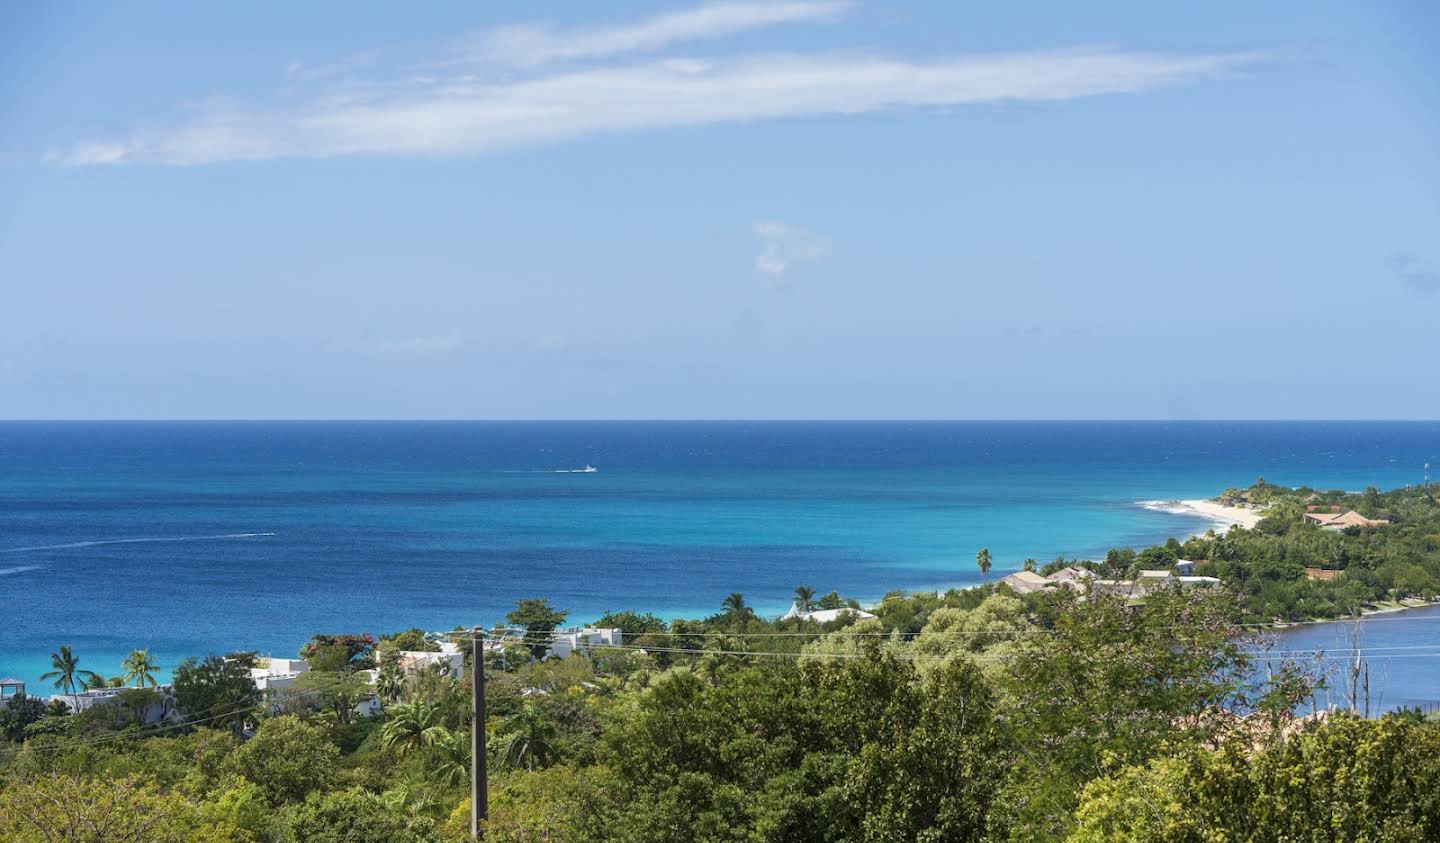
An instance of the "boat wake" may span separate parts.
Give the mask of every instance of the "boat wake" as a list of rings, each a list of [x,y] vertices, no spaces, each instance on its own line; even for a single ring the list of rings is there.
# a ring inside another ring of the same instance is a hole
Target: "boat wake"
[[[145,543],[208,541],[268,537],[277,536],[276,532],[252,532],[199,536],[150,537],[123,539],[99,540],[83,541],[59,544],[0,549],[0,554],[84,548],[107,545]],[[18,569],[11,569],[2,573],[14,573]]]
[[[0,569],[0,576],[4,576],[16,574],[34,570],[38,570],[42,566],[30,565],[22,566]]]

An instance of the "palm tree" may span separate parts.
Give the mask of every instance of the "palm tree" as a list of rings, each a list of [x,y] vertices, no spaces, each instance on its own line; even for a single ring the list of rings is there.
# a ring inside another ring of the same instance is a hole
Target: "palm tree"
[[[813,608],[815,593],[814,589],[806,585],[797,586],[794,592],[795,600],[801,611],[809,611]]]
[[[554,742],[558,733],[556,727],[532,703],[526,703],[520,711],[503,721],[496,733],[501,739],[497,745],[497,751],[509,766],[515,769],[533,770],[546,767],[555,760],[558,754]]]
[[[441,721],[440,707],[432,702],[417,701],[392,707],[389,720],[380,730],[380,743],[383,748],[396,750],[399,754],[404,755],[423,746],[429,746],[437,742],[445,731]]]
[[[161,668],[152,658],[147,648],[134,650],[122,661],[122,667],[125,672],[122,680],[127,683],[133,680],[137,687],[158,687],[158,682],[153,674]]]
[[[399,701],[405,691],[406,678],[403,669],[397,664],[392,661],[387,661],[380,668],[377,674],[376,686],[378,694],[385,703],[395,703]]]
[[[430,748],[427,758],[428,768],[432,779],[447,787],[454,787],[468,782],[470,774],[470,748],[471,740],[468,730],[453,731],[442,728]]]
[[[1036,571],[1037,563],[1034,558],[1028,558],[1023,561],[1022,568],[1023,570],[1032,573]]]
[[[41,680],[53,680],[54,687],[65,692],[75,701],[77,687],[82,688],[89,683],[100,678],[98,674],[78,668],[78,660],[69,645],[61,645],[57,652],[52,652],[51,657],[52,670],[40,676]]]
[[[729,615],[738,615],[744,612],[747,607],[742,593],[736,592],[726,597],[722,603],[722,607]]]
[[[977,554],[976,559],[979,569],[983,576],[988,577],[988,573],[992,566],[992,557],[988,548],[982,548]]]
[[[82,681],[81,685],[84,690],[93,690],[111,688],[121,688],[126,686],[126,678],[123,676],[112,676],[107,678],[98,674],[91,674],[87,680]]]

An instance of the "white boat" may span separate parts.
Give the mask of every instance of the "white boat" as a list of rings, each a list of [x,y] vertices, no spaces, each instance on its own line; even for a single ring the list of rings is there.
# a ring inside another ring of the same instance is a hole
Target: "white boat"
[[[586,464],[582,469],[576,470],[580,473],[596,473],[600,470],[592,465]]]

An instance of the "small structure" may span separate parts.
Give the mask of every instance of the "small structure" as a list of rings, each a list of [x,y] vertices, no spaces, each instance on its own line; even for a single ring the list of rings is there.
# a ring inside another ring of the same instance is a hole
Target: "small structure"
[[[1319,568],[1307,568],[1304,569],[1304,574],[1307,579],[1323,581],[1333,581],[1338,579],[1344,571]]]
[[[1390,521],[1383,519],[1370,519],[1353,510],[1341,513],[1323,512],[1313,512],[1307,511],[1304,515],[1305,521],[1319,526],[1323,529],[1339,531],[1349,527],[1379,527],[1388,525]]]
[[[16,697],[25,695],[25,683],[21,680],[10,678],[0,679],[0,709],[7,705],[9,700]]]
[[[415,676],[422,670],[436,664],[444,665],[445,674],[458,680],[462,677],[464,666],[464,655],[457,642],[443,641],[439,643],[440,651],[400,651],[397,655],[397,663],[406,676]]]
[[[607,646],[612,647],[621,646],[623,639],[623,631],[618,628],[577,627],[559,631],[550,645],[548,655],[564,659],[572,653],[587,646]]]
[[[1116,595],[1132,598],[1142,598],[1153,592],[1169,587],[1178,587],[1182,589],[1205,588],[1215,587],[1221,584],[1221,579],[1211,576],[1177,575],[1169,570],[1142,570],[1134,580],[1094,580],[1094,588],[1097,593]]]
[[[258,666],[251,668],[251,678],[262,693],[291,687],[299,676],[309,672],[310,666],[306,660],[298,658],[291,659],[283,658],[266,658],[261,660]]]
[[[801,614],[800,619],[822,624],[832,622],[842,618],[853,618],[859,620],[876,618],[873,613],[851,607],[842,607],[834,609],[823,609]]]
[[[1021,570],[1003,577],[1000,582],[1008,587],[1018,595],[1023,595],[1055,588],[1057,584],[1051,580],[1032,571]]]
[[[93,708],[118,702],[122,696],[128,692],[135,692],[143,690],[135,687],[109,687],[82,691],[72,694],[51,695],[46,702],[62,701],[74,714]],[[135,713],[141,723],[146,725],[164,722],[178,717],[173,686],[162,685],[151,689],[142,689],[156,693],[153,701]]]
[[[832,609],[823,609],[808,611],[801,608],[798,602],[794,602],[787,612],[779,619],[784,620],[795,619],[823,624],[832,622],[842,617],[853,617],[857,619],[868,619],[877,617],[873,614],[853,607],[843,607]]]
[[[1097,579],[1098,575],[1090,569],[1076,566],[1069,566],[1051,574],[1046,578],[1050,583],[1076,591],[1085,591],[1091,581]]]
[[[1182,575],[1194,575],[1194,570],[1198,563],[1192,560],[1177,559],[1174,566],[1177,572]]]

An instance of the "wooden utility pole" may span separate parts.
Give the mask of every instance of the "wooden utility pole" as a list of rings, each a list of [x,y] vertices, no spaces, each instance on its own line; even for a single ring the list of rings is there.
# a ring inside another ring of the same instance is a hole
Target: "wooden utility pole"
[[[472,798],[470,826],[472,840],[479,840],[483,835],[481,824],[488,816],[488,794],[486,754],[486,722],[484,689],[485,679],[484,667],[485,659],[482,630],[478,627],[472,627],[472,723],[471,746],[471,782]]]

